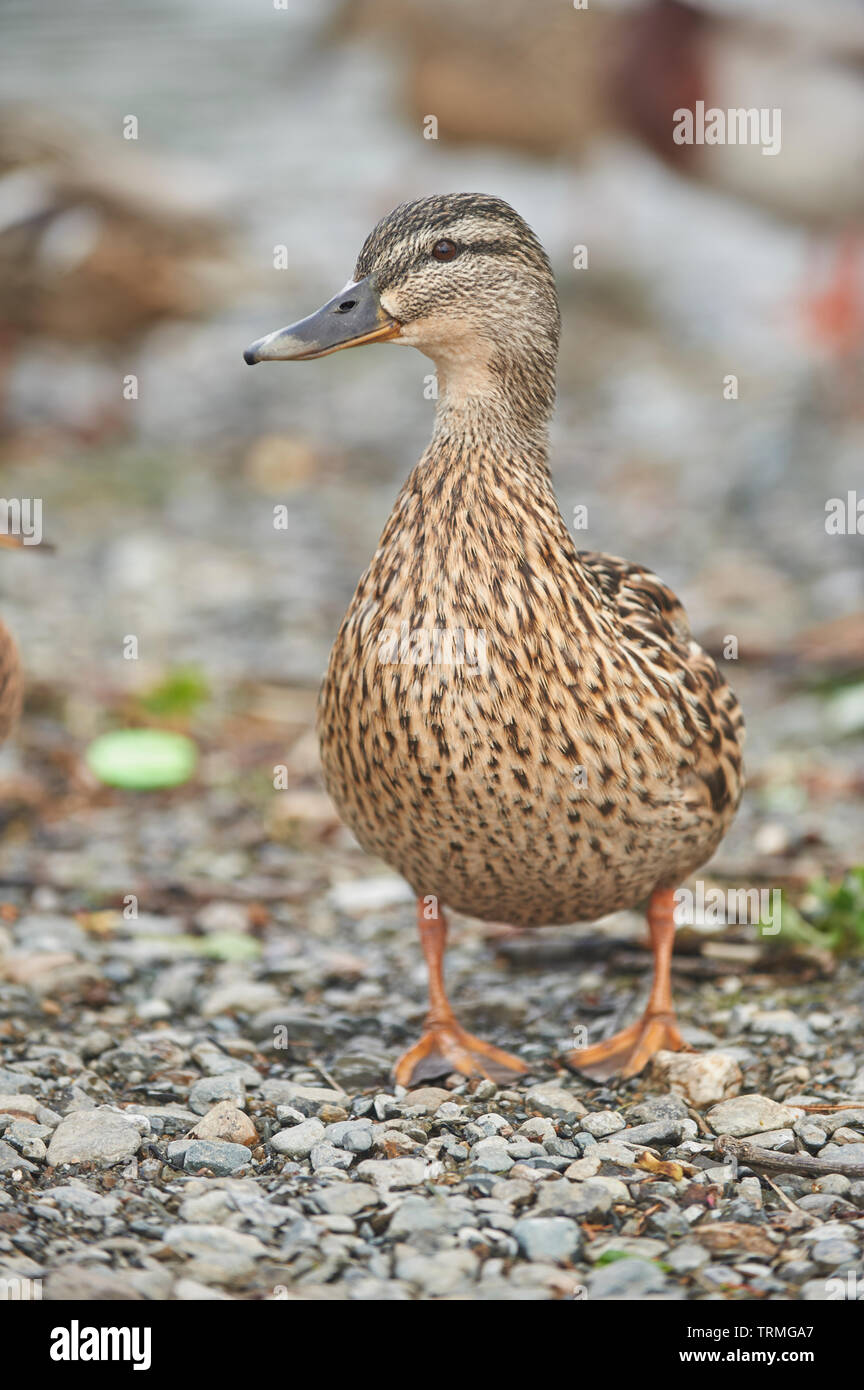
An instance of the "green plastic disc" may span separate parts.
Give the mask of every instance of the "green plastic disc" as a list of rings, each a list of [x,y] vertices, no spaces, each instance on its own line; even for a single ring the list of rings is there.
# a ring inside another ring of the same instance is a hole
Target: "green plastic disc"
[[[86,753],[87,765],[98,780],[108,785],[135,790],[150,790],[177,786],[187,781],[193,773],[197,762],[197,749],[192,740],[182,734],[158,729],[136,728],[110,732],[96,738],[89,746]]]

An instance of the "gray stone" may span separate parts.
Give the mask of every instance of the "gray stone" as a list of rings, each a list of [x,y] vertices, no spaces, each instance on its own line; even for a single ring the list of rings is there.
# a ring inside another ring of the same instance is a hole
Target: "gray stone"
[[[851,1192],[852,1182],[848,1177],[840,1174],[829,1174],[817,1179],[813,1185],[816,1192],[842,1196],[846,1196]]]
[[[763,1132],[759,1136],[759,1146],[768,1149],[791,1152],[796,1149],[795,1135],[791,1127]]]
[[[338,1148],[355,1154],[368,1152],[373,1146],[372,1123],[367,1119],[340,1121],[327,1125],[324,1131],[324,1140]]]
[[[317,1106],[328,1104],[343,1104],[347,1098],[344,1091],[329,1088],[304,1085],[277,1078],[261,1081],[258,1089],[261,1097],[266,1103],[275,1105],[284,1104],[292,1105],[298,1101],[309,1102]]]
[[[527,1216],[514,1223],[512,1233],[523,1256],[530,1261],[549,1261],[557,1264],[571,1263],[578,1258],[582,1247],[582,1234],[576,1222],[562,1217],[541,1217]]]
[[[137,1117],[126,1117],[106,1107],[75,1111],[65,1117],[54,1132],[48,1149],[47,1160],[51,1166],[89,1162],[110,1165],[131,1160],[141,1147],[142,1135],[134,1121]]]
[[[77,1184],[52,1187],[46,1191],[39,1205],[53,1203],[61,1210],[73,1212],[78,1215],[93,1218],[105,1218],[115,1213],[120,1203],[117,1197],[103,1195]]]
[[[832,1142],[825,1145],[819,1155],[820,1159],[840,1162],[844,1164],[864,1164],[864,1142],[840,1144]]]
[[[206,1169],[218,1176],[227,1176],[250,1163],[250,1152],[247,1146],[226,1141],[210,1140],[194,1140],[187,1145],[183,1158],[183,1167],[188,1172],[197,1172],[202,1169]]]
[[[537,1110],[542,1116],[555,1117],[563,1117],[569,1114],[582,1116],[587,1113],[585,1107],[575,1094],[555,1082],[545,1082],[530,1087],[525,1094],[525,1105],[528,1110]]]
[[[806,1022],[790,1010],[773,1010],[771,1011],[757,1011],[751,1016],[750,1027],[752,1032],[772,1036],[790,1037],[797,1045],[806,1045],[814,1041],[813,1033]]]
[[[613,1263],[593,1272],[588,1281],[588,1299],[623,1300],[635,1300],[670,1296],[670,1285],[664,1273],[654,1264],[639,1258],[627,1258]]]
[[[606,1137],[626,1127],[626,1119],[617,1111],[596,1111],[587,1114],[581,1118],[580,1124],[581,1130],[586,1132],[598,1139]]]
[[[795,1121],[803,1118],[800,1110],[778,1103],[763,1095],[749,1093],[720,1103],[708,1112],[707,1121],[717,1134],[726,1134],[736,1137],[746,1137],[791,1127]]]
[[[434,1256],[418,1254],[409,1246],[397,1247],[395,1259],[395,1272],[398,1278],[418,1287],[431,1297],[445,1297],[473,1284],[479,1271],[479,1260],[477,1255],[468,1250],[451,1250],[437,1251]]]
[[[664,1257],[664,1261],[674,1273],[685,1275],[693,1272],[701,1268],[710,1261],[709,1252],[700,1245],[692,1243],[682,1243],[667,1253]]]
[[[816,1263],[823,1266],[834,1267],[842,1265],[850,1266],[859,1259],[857,1246],[851,1241],[837,1237],[817,1242],[811,1248],[810,1255]]]
[[[498,1135],[491,1135],[474,1144],[470,1152],[473,1163],[478,1167],[486,1171],[494,1173],[507,1173],[514,1167],[514,1159],[509,1155],[507,1142]]]
[[[188,1101],[189,1107],[198,1115],[205,1115],[216,1102],[228,1101],[242,1110],[246,1105],[246,1091],[243,1082],[236,1072],[227,1071],[221,1075],[204,1077],[194,1083],[190,1089]]]
[[[463,1209],[454,1207],[446,1201],[432,1199],[412,1195],[404,1199],[392,1216],[388,1230],[390,1238],[398,1240],[409,1239],[422,1232],[443,1232],[456,1231],[466,1225],[466,1214]]]
[[[184,1270],[185,1275],[203,1282],[230,1285],[242,1283],[254,1273],[256,1260],[267,1254],[267,1247],[255,1236],[235,1231],[222,1225],[181,1223],[169,1228],[164,1234],[162,1244],[167,1251],[188,1257],[189,1261]]]
[[[419,1185],[426,1179],[426,1165],[422,1160],[410,1158],[398,1158],[390,1160],[364,1160],[358,1165],[357,1173],[359,1178],[368,1180],[381,1190],[408,1188]]]
[[[827,1142],[828,1137],[825,1129],[815,1122],[808,1120],[796,1122],[794,1132],[809,1151],[818,1153]]]
[[[616,1136],[623,1142],[638,1148],[646,1147],[663,1147],[680,1142],[686,1133],[685,1127],[693,1123],[688,1120],[674,1118],[658,1120],[632,1127]]]
[[[324,1142],[314,1144],[309,1155],[313,1169],[334,1168],[346,1171],[353,1163],[355,1155],[345,1150]]]
[[[329,1214],[355,1216],[380,1204],[381,1199],[376,1188],[366,1183],[337,1181],[327,1186],[314,1189],[309,1195],[311,1201],[319,1211]]]
[[[310,1118],[299,1124],[280,1131],[273,1135],[269,1142],[277,1152],[293,1159],[303,1159],[309,1157],[314,1146],[320,1143],[324,1135],[325,1127],[321,1121],[316,1118]]]
[[[672,1120],[683,1120],[688,1118],[688,1107],[684,1099],[675,1094],[650,1097],[628,1108],[625,1121],[630,1125]],[[676,1056],[683,1054],[670,1054]]]

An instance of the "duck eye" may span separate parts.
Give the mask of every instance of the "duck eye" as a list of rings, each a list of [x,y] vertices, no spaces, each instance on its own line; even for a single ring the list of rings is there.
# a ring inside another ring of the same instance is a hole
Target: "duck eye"
[[[442,239],[435,244],[432,250],[432,257],[438,261],[445,262],[454,259],[458,252],[458,246],[453,242],[446,239]]]

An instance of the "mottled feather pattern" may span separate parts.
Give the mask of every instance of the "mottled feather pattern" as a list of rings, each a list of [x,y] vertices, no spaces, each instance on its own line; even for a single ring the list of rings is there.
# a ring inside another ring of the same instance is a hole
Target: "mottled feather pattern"
[[[668,589],[646,569],[606,556],[579,554],[564,525],[547,472],[533,459],[491,457],[479,440],[451,453],[435,443],[406,483],[336,639],[321,697],[320,729],[326,782],[340,813],[366,849],[393,864],[416,889],[471,915],[529,926],[582,920],[639,902],[657,885],[675,885],[712,855],[735,811],[741,788],[741,713],[710,658],[690,638],[683,611]],[[487,671],[380,661],[382,632],[408,629],[468,629],[486,634]]]
[[[6,738],[17,721],[20,713],[22,693],[20,665],[16,646],[8,630],[0,622],[0,742]]]
[[[372,276],[405,341],[435,358],[440,393],[432,441],[399,494],[370,565],[361,579],[334,645],[319,704],[319,731],[326,784],[340,813],[363,846],[401,872],[418,894],[477,917],[531,926],[580,921],[639,903],[657,887],[674,887],[710,858],[732,819],[741,791],[743,726],[739,707],[710,657],[693,641],[682,605],[655,575],[635,563],[578,550],[558,508],[547,464],[547,424],[553,401],[559,326],[557,296],[545,251],[518,214],[497,198],[460,194],[418,200],[389,213],[366,241],[355,274]],[[473,634],[453,651],[403,645],[400,634]],[[459,255],[447,266],[435,265],[429,249],[441,235],[459,244]]]

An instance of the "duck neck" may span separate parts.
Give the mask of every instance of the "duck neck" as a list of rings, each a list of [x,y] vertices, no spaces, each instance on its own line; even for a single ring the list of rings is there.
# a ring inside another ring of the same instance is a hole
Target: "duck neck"
[[[566,532],[550,474],[548,462],[548,404],[539,410],[537,396],[522,398],[500,388],[466,391],[464,379],[441,378],[439,369],[439,396],[432,439],[406,486],[406,493],[421,502],[428,515],[440,518],[440,534],[432,540],[433,548],[460,546],[473,527],[489,525],[503,554],[524,550],[527,534],[537,527],[548,535]]]
[[[488,351],[455,352],[436,354],[438,397],[432,446],[462,447],[466,456],[489,453],[533,460],[543,472],[548,472],[548,428],[555,395],[555,353],[540,349],[516,358],[503,347],[489,346]]]

